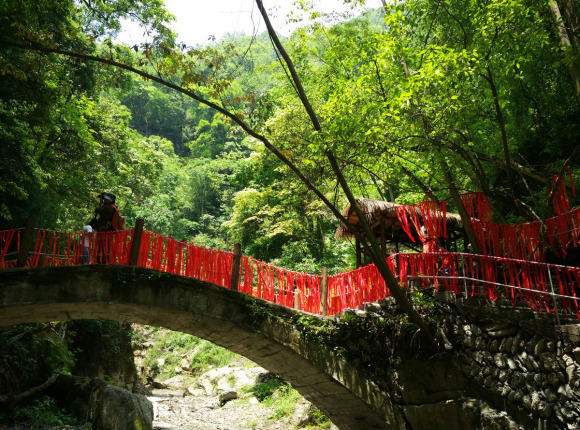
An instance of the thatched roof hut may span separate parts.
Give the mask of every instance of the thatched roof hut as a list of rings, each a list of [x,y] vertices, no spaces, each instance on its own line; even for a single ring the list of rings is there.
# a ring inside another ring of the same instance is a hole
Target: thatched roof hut
[[[376,237],[380,240],[386,255],[386,243],[393,243],[398,247],[399,243],[409,246],[420,246],[421,244],[415,229],[411,223],[411,231],[416,242],[412,241],[402,227],[396,213],[396,207],[401,206],[394,203],[371,199],[359,198],[357,202],[374,232]],[[454,241],[459,237],[463,237],[463,230],[460,215],[447,212],[447,228],[449,240]],[[350,204],[343,212],[343,216],[356,228],[361,232],[360,222],[358,217]],[[335,238],[351,238],[355,235],[341,222],[335,233]],[[418,208],[407,206],[412,210],[416,210],[419,220],[422,221],[422,215]]]

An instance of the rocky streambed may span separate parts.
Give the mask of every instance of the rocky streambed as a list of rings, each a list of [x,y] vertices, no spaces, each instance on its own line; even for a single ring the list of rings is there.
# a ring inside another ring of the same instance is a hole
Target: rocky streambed
[[[308,425],[312,428],[331,428],[313,426],[316,412],[312,405],[304,399],[299,399],[296,403],[292,403],[292,410],[283,415],[279,407],[268,405],[258,399],[254,393],[247,391],[247,387],[254,386],[259,380],[265,381],[272,375],[261,367],[225,367],[212,369],[193,382],[188,377],[178,376],[162,382],[154,381],[153,385],[159,388],[152,388],[147,396],[153,406],[154,420],[153,425],[154,429],[165,429],[236,430],[246,429],[283,430],[301,428]]]

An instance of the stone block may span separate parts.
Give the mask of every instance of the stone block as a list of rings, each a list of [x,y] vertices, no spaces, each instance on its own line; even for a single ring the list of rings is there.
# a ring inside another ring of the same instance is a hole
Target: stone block
[[[560,328],[563,337],[568,340],[574,344],[580,344],[580,324],[571,324],[567,325],[562,325]]]

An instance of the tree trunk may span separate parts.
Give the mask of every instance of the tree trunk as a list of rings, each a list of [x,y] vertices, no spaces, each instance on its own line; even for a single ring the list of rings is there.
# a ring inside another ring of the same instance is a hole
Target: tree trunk
[[[352,231],[360,238],[362,244],[381,274],[389,290],[403,311],[407,313],[410,319],[421,331],[430,342],[435,342],[428,326],[421,316],[416,312],[389,269],[385,259],[381,258],[381,250],[377,240],[348,185],[333,153],[330,149],[326,149],[325,154],[338,181],[349,202],[359,218],[360,223],[363,229],[364,237],[356,231]],[[261,0],[255,0],[264,20],[271,40],[285,62],[299,97],[312,122],[314,129],[319,132],[323,130],[307,96],[291,60],[281,43],[274,30]]]
[[[556,0],[550,0],[549,3],[550,10],[557,29],[557,34],[560,40],[561,46],[563,49],[567,60],[566,62],[576,94],[577,98],[580,104],[580,71],[574,57],[575,57],[573,48],[575,45],[567,32],[563,18],[560,9]],[[570,14],[574,13],[575,8],[571,9]],[[574,17],[569,17],[569,20],[575,21]]]
[[[473,252],[476,254],[480,253],[476,236],[470,224],[470,218],[466,210],[460,195],[451,176],[447,163],[442,157],[439,163],[443,173],[444,178],[448,186],[450,193],[457,208],[462,221],[464,230],[470,243],[471,243]]]

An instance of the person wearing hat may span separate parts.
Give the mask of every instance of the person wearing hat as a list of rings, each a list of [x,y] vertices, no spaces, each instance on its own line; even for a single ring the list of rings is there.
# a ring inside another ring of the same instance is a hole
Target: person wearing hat
[[[89,264],[90,260],[90,246],[91,240],[90,238],[93,232],[93,227],[89,224],[84,226],[82,231],[83,251],[83,263],[85,264]]]
[[[95,229],[97,232],[110,231],[114,231],[112,224],[113,217],[117,209],[114,205],[115,201],[115,196],[110,193],[102,193],[97,196],[100,200],[100,205],[96,207],[94,212],[95,218]]]
[[[113,224],[113,220],[118,211],[115,205],[115,194],[107,193],[102,192],[97,196],[100,200],[100,205],[95,208],[94,215],[94,230],[101,234],[97,234],[96,247],[97,264],[110,264],[110,242],[112,238],[110,234],[102,234],[105,232],[117,231]]]

